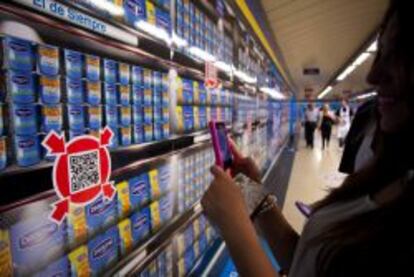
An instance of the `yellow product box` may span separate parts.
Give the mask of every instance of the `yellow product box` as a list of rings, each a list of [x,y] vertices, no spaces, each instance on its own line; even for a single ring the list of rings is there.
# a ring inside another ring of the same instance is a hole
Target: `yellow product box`
[[[183,89],[183,81],[181,77],[177,76],[176,81],[176,91],[177,103],[183,104],[182,103],[184,102]]]
[[[199,82],[197,81],[193,81],[193,94],[194,104],[199,105],[200,103],[200,97]]]
[[[131,226],[131,222],[129,219],[125,219],[118,224],[120,242],[120,246],[122,255],[126,255],[125,254],[130,252],[133,246],[132,231]]]
[[[156,20],[155,7],[153,3],[149,0],[146,0],[146,8],[147,22],[153,25],[156,25]]]
[[[7,230],[0,230],[0,276],[4,276],[6,277],[11,276],[13,275],[12,268],[12,258],[11,254],[10,245],[9,234]]]
[[[183,132],[184,130],[184,123],[183,108],[181,106],[177,106],[176,109],[177,128],[178,133],[179,132]]]
[[[67,220],[68,224],[68,235],[69,243],[72,244],[80,242],[86,239],[87,233],[87,228],[86,215],[85,208],[81,206],[71,205],[70,204],[68,218]]]
[[[131,207],[129,193],[129,185],[127,181],[122,181],[124,182],[119,183],[116,185],[117,189],[118,201],[118,215],[122,217],[124,216],[130,211]]]
[[[184,254],[185,250],[185,241],[184,236],[183,234],[179,234],[178,236],[177,234],[176,241],[177,253],[178,257],[180,257]]]
[[[161,194],[159,183],[158,170],[156,169],[154,169],[148,172],[150,182],[151,194],[152,199],[154,199],[158,198]]]
[[[71,271],[73,276],[82,277],[87,277],[91,276],[91,271],[89,263],[88,254],[88,249],[86,245],[85,245],[78,248],[73,251],[68,255],[71,266]]]
[[[193,245],[193,249],[196,260],[200,255],[201,253],[200,254],[199,244],[198,240],[196,240]]]
[[[185,263],[184,258],[181,258],[178,262],[178,276],[185,276]]]
[[[199,130],[200,128],[200,122],[199,111],[199,107],[195,106],[193,107],[194,121],[194,126],[195,130]]]
[[[200,233],[200,225],[198,217],[193,223],[194,237],[197,238],[199,237]]]
[[[152,227],[153,231],[156,231],[160,228],[161,224],[160,210],[158,201],[151,203],[150,206],[151,219]]]

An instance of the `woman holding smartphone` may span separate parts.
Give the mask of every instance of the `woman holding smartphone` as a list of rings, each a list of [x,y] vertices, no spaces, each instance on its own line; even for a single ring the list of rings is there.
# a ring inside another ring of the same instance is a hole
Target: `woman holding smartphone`
[[[300,237],[292,229],[281,213],[272,197],[267,197],[262,203],[253,220],[262,232],[264,236],[274,247],[276,258],[282,265],[289,277],[336,276],[414,276],[414,268],[411,263],[414,256],[413,226],[410,222],[414,205],[414,41],[411,37],[413,21],[411,1],[393,0],[383,23],[379,40],[379,48],[376,59],[367,80],[377,88],[378,135],[375,145],[375,159],[369,164],[349,176],[339,188],[335,189],[323,200],[313,205],[312,212]],[[204,211],[212,222],[218,227],[241,276],[279,276],[269,261],[260,244],[241,192],[239,188],[229,176],[218,167],[213,167],[211,171],[215,178],[202,200]],[[244,174],[256,181],[260,180],[259,171],[251,159],[242,157],[234,150],[233,171]]]

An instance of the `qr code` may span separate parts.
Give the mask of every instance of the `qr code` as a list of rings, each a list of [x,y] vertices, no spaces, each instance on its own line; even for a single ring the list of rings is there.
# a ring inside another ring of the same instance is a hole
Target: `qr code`
[[[73,154],[69,156],[70,179],[71,183],[71,192],[74,193],[85,189],[91,186],[98,184],[100,180],[99,160],[98,151],[93,151],[85,153],[77,154]]]

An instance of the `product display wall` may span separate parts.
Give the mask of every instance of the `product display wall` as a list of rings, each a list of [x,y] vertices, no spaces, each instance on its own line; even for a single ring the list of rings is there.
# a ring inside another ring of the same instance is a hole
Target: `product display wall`
[[[220,87],[206,87],[204,81],[204,59],[207,54],[222,62],[263,80],[269,79],[264,66],[270,60],[260,61],[251,57],[247,48],[234,42],[224,19],[212,4],[195,1],[106,1],[107,5],[85,0],[71,1],[45,1],[43,6],[18,0],[0,4],[1,59],[0,88],[0,181],[2,188],[0,207],[0,276],[50,276],[58,273],[64,276],[95,276],[105,274],[139,274],[143,276],[185,276],[194,271],[205,254],[211,250],[219,236],[201,213],[199,201],[212,179],[209,169],[215,162],[207,127],[209,121],[223,121],[243,153],[254,157],[264,174],[283,147],[287,137],[289,102],[273,100],[257,92],[259,85],[245,93],[245,81],[218,67]],[[109,146],[112,163],[111,179],[116,186],[116,196],[109,202],[101,196],[85,206],[70,205],[67,218],[59,225],[50,220],[53,202],[57,200],[52,181],[53,157],[48,154],[41,141],[52,132],[62,135],[67,142],[84,134],[98,137],[104,127],[109,127],[114,135]],[[6,22],[17,22],[22,30],[28,28],[39,36],[6,28]],[[126,36],[111,35],[110,28],[118,28]]]

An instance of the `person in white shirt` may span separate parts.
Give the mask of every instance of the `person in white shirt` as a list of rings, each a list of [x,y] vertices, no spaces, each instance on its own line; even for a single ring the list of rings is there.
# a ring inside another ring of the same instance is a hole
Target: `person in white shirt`
[[[344,147],[345,139],[349,131],[351,124],[351,119],[353,115],[353,112],[351,108],[346,100],[343,100],[340,109],[338,109],[336,113],[338,125],[337,134],[339,142],[339,145],[342,149],[343,145]]]
[[[305,123],[304,121],[305,135],[306,143],[307,147],[309,147],[313,148],[314,146],[314,133],[317,126],[318,119],[319,113],[312,103],[308,103],[305,113]]]

